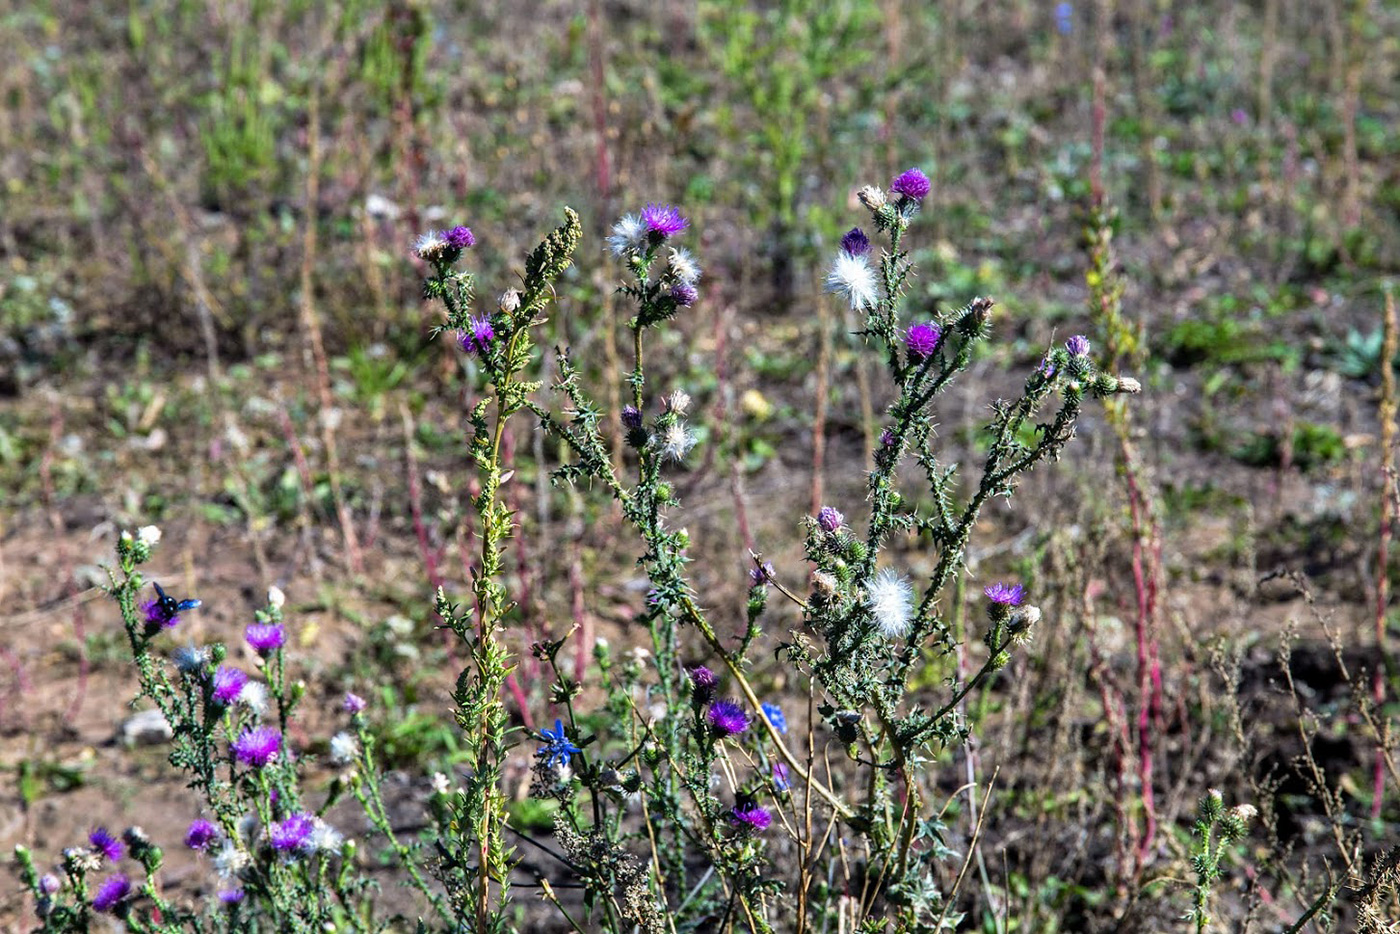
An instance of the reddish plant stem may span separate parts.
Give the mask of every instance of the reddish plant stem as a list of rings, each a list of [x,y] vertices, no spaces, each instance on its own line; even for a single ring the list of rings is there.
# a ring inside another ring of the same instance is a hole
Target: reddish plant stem
[[[1145,515],[1146,509],[1130,450],[1123,439],[1124,474],[1128,492],[1133,531],[1132,564],[1137,607],[1136,633],[1138,673],[1138,768],[1144,812],[1145,824],[1138,853],[1138,866],[1145,864],[1154,841],[1157,821],[1153,783],[1155,738],[1154,729],[1161,719],[1161,677],[1156,630],[1156,542],[1155,525]]]
[[[1394,293],[1386,290],[1381,357],[1382,381],[1379,415],[1382,464],[1382,485],[1377,550],[1376,591],[1374,624],[1377,649],[1377,661],[1372,680],[1372,698],[1378,713],[1383,709],[1386,697],[1384,666],[1386,617],[1390,598],[1390,589],[1388,568],[1390,546],[1393,534],[1396,476],[1394,450],[1396,433],[1397,395],[1393,362],[1399,341]],[[1378,744],[1374,763],[1371,817],[1376,820],[1380,816],[1385,787],[1384,748]]]

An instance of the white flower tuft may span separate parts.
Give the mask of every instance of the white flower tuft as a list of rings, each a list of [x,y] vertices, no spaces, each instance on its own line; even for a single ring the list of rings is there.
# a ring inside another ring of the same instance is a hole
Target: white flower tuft
[[[205,649],[192,644],[175,650],[171,657],[178,671],[185,674],[199,674],[205,671],[210,660],[209,652]]]
[[[878,300],[878,287],[875,272],[864,256],[855,256],[840,250],[825,279],[826,291],[845,296],[853,310],[864,310],[874,306]]]
[[[449,792],[450,786],[448,777],[443,772],[435,772],[431,781],[431,785],[435,794],[439,796],[447,796]]]
[[[344,841],[343,835],[319,817],[314,819],[313,828],[307,843],[308,848],[316,851],[327,852],[338,852]]]
[[[606,239],[613,254],[620,257],[632,251],[640,249],[644,245],[647,231],[646,225],[638,215],[629,214],[622,217],[612,228],[612,234]]]
[[[226,840],[213,860],[215,870],[221,877],[226,879],[239,873],[250,864],[251,860],[248,854],[239,844],[232,840]]]
[[[672,412],[678,416],[683,416],[687,414],[690,405],[692,401],[691,396],[682,389],[677,389],[662,400],[668,411]]]
[[[268,692],[265,684],[257,681],[248,681],[241,689],[236,702],[248,709],[256,718],[261,719],[267,711],[268,705]]]
[[[268,605],[279,609],[284,606],[286,599],[284,592],[278,587],[274,585],[269,588],[267,594]]]
[[[354,760],[360,752],[359,742],[355,736],[347,732],[339,732],[331,738],[329,746],[332,761],[338,764],[347,764]]]
[[[161,531],[157,526],[149,525],[140,528],[137,532],[137,541],[149,547],[153,547],[160,542],[162,535]]]
[[[694,257],[685,249],[670,249],[669,266],[672,275],[679,281],[693,285],[700,279],[702,272]]]
[[[662,451],[665,456],[676,461],[681,461],[696,443],[695,437],[683,422],[677,419],[661,433]]]
[[[416,238],[414,245],[414,252],[420,258],[426,261],[431,262],[441,259],[448,248],[448,244],[443,234],[436,230],[430,230]]]
[[[913,589],[909,581],[891,568],[884,568],[867,586],[867,604],[874,617],[876,626],[885,637],[893,639],[905,636],[911,627],[913,614]]]

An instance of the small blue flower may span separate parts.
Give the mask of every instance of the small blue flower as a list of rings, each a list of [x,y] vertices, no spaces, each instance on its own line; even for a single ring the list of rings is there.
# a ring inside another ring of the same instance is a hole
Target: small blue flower
[[[573,754],[580,753],[581,749],[571,742],[566,735],[560,719],[556,719],[554,730],[544,730],[540,732],[547,744],[536,752],[536,757],[545,757],[545,766],[550,767],[561,764],[567,764]]]
[[[770,703],[764,703],[761,707],[765,717],[777,732],[784,735],[787,735],[787,725],[784,713],[777,705]]]
[[[1059,2],[1055,8],[1055,18],[1057,31],[1062,35],[1067,35],[1071,34],[1073,27],[1074,12],[1072,4],[1068,2]]]

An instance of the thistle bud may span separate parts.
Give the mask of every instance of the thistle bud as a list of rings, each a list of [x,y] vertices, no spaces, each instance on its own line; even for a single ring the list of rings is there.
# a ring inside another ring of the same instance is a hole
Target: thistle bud
[[[498,306],[501,311],[506,314],[512,314],[519,309],[521,301],[521,295],[518,290],[512,289],[502,293],[498,300]]]

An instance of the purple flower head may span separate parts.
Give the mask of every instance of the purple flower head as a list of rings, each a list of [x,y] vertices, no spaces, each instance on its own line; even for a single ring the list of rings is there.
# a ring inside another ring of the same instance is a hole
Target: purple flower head
[[[52,874],[46,873],[39,879],[39,889],[46,895],[50,896],[55,894],[61,889],[61,883],[59,879]]]
[[[740,734],[746,731],[750,724],[749,718],[742,708],[735,702],[727,700],[717,700],[710,705],[707,715],[713,733],[720,738]]]
[[[273,727],[262,726],[246,729],[232,744],[232,749],[236,758],[245,765],[261,769],[277,757],[281,749],[282,739],[281,733]]]
[[[699,296],[698,290],[693,283],[682,281],[673,286],[669,291],[669,296],[681,307],[689,307],[697,301]]]
[[[785,736],[788,730],[787,723],[784,713],[776,704],[768,703],[762,703],[761,708],[764,716],[777,732]]]
[[[753,587],[765,585],[773,581],[775,573],[772,563],[766,561],[760,564],[758,562],[754,567],[749,569],[749,574]]]
[[[1078,357],[1082,357],[1088,354],[1090,350],[1090,343],[1087,338],[1081,335],[1075,335],[1065,342],[1065,348],[1071,356]]]
[[[1007,607],[1013,607],[1020,606],[1024,600],[1024,588],[1019,584],[1013,584],[1009,585],[1003,582],[998,582],[985,587],[984,593],[988,600],[997,605]]]
[[[787,766],[782,763],[774,763],[771,770],[773,784],[776,790],[780,792],[787,791],[791,789],[791,783]]]
[[[545,745],[536,751],[536,758],[543,758],[546,766],[551,767],[560,764],[567,764],[573,755],[581,752],[580,748],[568,739],[561,720],[557,718],[553,730],[542,730],[541,734],[545,741]]]
[[[468,316],[468,329],[459,331],[457,337],[459,343],[464,351],[476,353],[483,356],[488,349],[491,342],[496,337],[494,329],[487,317]]]
[[[303,847],[315,827],[312,815],[305,813],[296,813],[282,821],[272,824],[268,831],[269,840],[273,848],[281,853]]]
[[[279,624],[272,624],[252,623],[246,629],[246,638],[250,646],[261,656],[265,657],[285,644],[286,635],[284,627]]]
[[[1050,379],[1056,374],[1056,367],[1048,355],[1047,355],[1038,366],[1036,371],[1045,379]]]
[[[367,703],[363,698],[351,692],[346,692],[342,705],[345,712],[353,715],[360,714],[366,709]]]
[[[911,168],[893,179],[891,186],[891,191],[915,202],[921,202],[931,192],[931,183],[925,174],[917,168]]]
[[[101,883],[93,899],[92,906],[97,912],[108,912],[130,896],[132,887],[130,880],[124,875],[118,874],[109,877]]]
[[[713,697],[719,683],[718,676],[710,669],[703,665],[697,665],[687,669],[692,685],[693,698],[702,704]]]
[[[854,256],[864,256],[871,250],[871,244],[869,238],[860,228],[856,227],[844,234],[840,242],[841,249],[848,254]]]
[[[445,233],[445,240],[450,248],[460,251],[475,245],[476,239],[471,230],[465,226],[459,225],[452,228]]]
[[[1234,123],[1240,126],[1244,126],[1248,121],[1249,117],[1247,111],[1242,108],[1237,108],[1232,111],[1232,119]]]
[[[1072,32],[1073,22],[1073,7],[1071,3],[1067,2],[1059,2],[1055,8],[1055,18],[1057,31],[1062,35],[1068,35]]]
[[[624,426],[630,431],[635,431],[641,428],[643,423],[643,417],[641,411],[630,404],[623,407],[621,415],[621,420]]]
[[[247,674],[240,669],[224,665],[220,665],[215,671],[212,681],[212,695],[214,700],[224,705],[232,704],[237,700],[248,680]]]
[[[220,835],[216,826],[209,821],[202,819],[197,819],[190,824],[184,839],[185,845],[191,849],[204,850],[211,844],[219,839]]]
[[[942,335],[941,330],[937,325],[925,322],[911,325],[907,330],[905,336],[905,342],[911,358],[922,360],[931,356],[937,348]]]
[[[650,203],[641,211],[641,221],[655,240],[662,240],[680,233],[688,227],[688,222],[675,206]]]
[[[823,506],[818,514],[818,524],[825,531],[829,533],[834,532],[844,524],[845,518],[843,514],[832,506]]]
[[[766,809],[756,803],[750,802],[738,804],[731,810],[729,818],[731,824],[741,830],[748,832],[760,832],[768,828],[772,821],[772,816]]]
[[[880,439],[880,443],[882,447],[892,447],[895,443],[895,435],[891,428],[885,427],[882,432]]]
[[[104,827],[97,827],[90,832],[88,839],[94,851],[113,863],[122,859],[124,852],[123,844]]]
[[[221,890],[218,893],[218,898],[221,903],[228,906],[236,905],[242,902],[245,896],[245,891],[240,888],[233,889]]]

